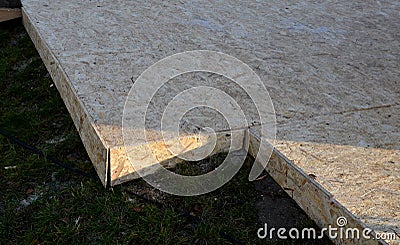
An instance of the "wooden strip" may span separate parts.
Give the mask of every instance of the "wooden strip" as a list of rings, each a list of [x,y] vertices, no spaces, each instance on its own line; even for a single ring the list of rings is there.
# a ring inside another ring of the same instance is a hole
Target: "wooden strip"
[[[16,9],[4,8],[0,8],[0,22],[2,22],[18,18],[22,17],[22,14],[21,9]]]

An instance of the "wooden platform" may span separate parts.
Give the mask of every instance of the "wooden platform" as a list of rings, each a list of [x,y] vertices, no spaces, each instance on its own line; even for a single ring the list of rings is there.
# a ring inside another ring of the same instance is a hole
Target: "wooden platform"
[[[238,58],[248,64],[261,78],[269,92],[276,110],[277,132],[276,150],[267,166],[268,172],[321,227],[334,226],[338,217],[347,217],[349,227],[369,227],[378,232],[400,232],[400,54],[399,18],[400,4],[396,1],[371,2],[367,1],[328,1],[317,3],[302,1],[295,3],[287,1],[207,1],[203,2],[147,1],[53,1],[23,0],[23,21],[58,89],[73,119],[88,153],[104,185],[115,185],[136,177],[126,156],[122,138],[122,114],[125,100],[133,81],[148,67],[160,59],[179,52],[202,49],[220,51]],[[255,155],[260,141],[257,127],[251,127],[250,154]],[[377,244],[376,240],[350,240],[337,238],[336,243]],[[225,89],[239,98],[243,97],[239,90],[230,87]],[[164,104],[161,99],[154,104]]]

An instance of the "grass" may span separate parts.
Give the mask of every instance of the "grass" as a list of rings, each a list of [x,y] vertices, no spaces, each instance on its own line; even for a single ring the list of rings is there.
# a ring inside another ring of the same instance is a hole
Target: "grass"
[[[257,213],[254,207],[255,202],[260,199],[260,193],[255,190],[253,183],[246,181],[252,160],[248,159],[244,168],[225,186],[209,194],[195,197],[179,197],[165,194],[155,190],[141,180],[137,180],[106,190],[97,179],[86,178],[59,167],[12,142],[7,138],[0,136],[0,150],[2,157],[0,163],[0,244],[94,244],[140,244],[144,243],[165,244],[230,244],[234,243],[253,244],[266,243],[257,238],[257,229],[262,226],[258,221]],[[48,156],[55,157],[63,162],[75,165],[90,174],[96,175],[67,110],[30,39],[19,21],[0,24],[0,129],[43,151]],[[283,241],[284,244],[305,243],[327,244],[328,240],[318,241]],[[207,164],[218,164],[224,156],[219,155],[207,160]],[[184,174],[190,174],[191,170],[187,164],[179,166],[177,170]],[[140,197],[124,190],[129,189]]]

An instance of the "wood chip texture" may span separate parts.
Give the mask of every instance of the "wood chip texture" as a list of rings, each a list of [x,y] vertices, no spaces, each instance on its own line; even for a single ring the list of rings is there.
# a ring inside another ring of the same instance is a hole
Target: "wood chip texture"
[[[136,177],[126,156],[122,138],[122,114],[125,100],[134,80],[149,66],[161,59],[179,52],[203,49],[223,52],[238,58],[246,63],[260,76],[270,95],[275,107],[277,124],[276,148],[279,153],[272,168],[267,168],[281,186],[305,180],[309,188],[300,188],[292,197],[320,224],[333,223],[339,214],[350,214],[356,224],[372,227],[376,232],[400,232],[400,33],[400,2],[395,0],[375,1],[289,1],[285,0],[257,1],[179,1],[69,0],[22,0],[25,25],[56,85],[73,119],[91,159],[103,183],[118,184]],[[162,88],[152,103],[162,107],[171,95],[195,84],[190,77],[179,77],[172,89]],[[248,98],[236,86],[225,86],[226,81],[216,77],[207,82],[200,74],[197,78],[206,84],[223,89],[252,111]],[[221,130],[225,129],[224,121],[208,113],[199,112],[205,124],[209,123]],[[154,107],[148,123],[150,131],[158,131],[159,110]],[[328,219],[321,217],[322,213],[310,210],[327,209],[331,200],[336,202]],[[259,136],[255,129],[252,142]],[[358,240],[346,243],[363,243]],[[295,178],[291,183],[287,176]],[[109,171],[111,179],[106,179]]]

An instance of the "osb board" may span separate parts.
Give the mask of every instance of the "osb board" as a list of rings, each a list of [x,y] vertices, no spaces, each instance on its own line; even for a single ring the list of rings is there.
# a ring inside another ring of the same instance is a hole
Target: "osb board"
[[[25,27],[36,47],[58,90],[72,118],[86,149],[103,184],[107,185],[107,175],[108,169],[107,165],[108,157],[108,150],[102,142],[99,134],[94,126],[94,123],[88,115],[87,110],[77,96],[73,86],[58,60],[51,51],[41,36],[41,34],[37,32],[30,17],[23,11],[23,23]]]
[[[369,226],[379,233],[398,232],[400,228],[400,188],[399,113],[400,105],[385,105],[375,106],[371,105],[370,107],[319,115],[301,120],[297,120],[296,125],[291,124],[291,122],[282,123],[281,129],[286,133],[281,134],[275,146],[278,150],[308,174],[312,175],[314,179],[333,195],[345,207]],[[382,84],[382,89],[385,89],[385,84]]]
[[[122,108],[133,80],[151,64],[169,55],[189,50],[204,49],[219,51],[235,56],[250,65],[260,76],[269,92],[275,107],[277,117],[278,143],[276,147],[308,173],[315,175],[318,182],[351,211],[369,225],[378,229],[399,229],[398,199],[399,195],[399,112],[400,88],[399,84],[400,52],[399,20],[400,3],[396,1],[334,1],[314,2],[300,1],[293,3],[286,1],[204,1],[200,2],[148,1],[49,1],[27,0],[22,4],[32,26],[30,33],[51,73],[50,63],[52,58],[68,85],[58,84],[59,91],[68,86],[79,102],[76,112],[85,114],[93,129],[81,133],[82,138],[87,137],[86,144],[99,145],[103,149],[110,150],[111,167],[124,176],[129,176],[129,164],[124,171],[119,171],[120,165],[126,162],[120,153],[123,149],[121,132]],[[91,156],[94,166],[106,166],[105,162]],[[381,196],[368,196],[371,190],[380,192]],[[331,161],[335,162],[328,169],[321,166]],[[384,159],[388,159],[390,171],[378,171],[388,168]],[[120,181],[117,173],[115,183],[129,180],[125,177]],[[71,113],[78,128],[79,122],[78,117]],[[348,172],[353,173],[358,169],[354,178]],[[64,96],[67,106],[71,102]],[[388,188],[380,186],[383,182]],[[346,179],[339,173],[345,173]]]
[[[399,197],[400,183],[398,175],[400,168],[398,164],[398,160],[400,156],[398,152],[384,149],[363,148],[350,146],[323,144],[311,142],[297,142],[283,141],[278,143],[278,149],[311,176],[328,191],[334,194],[334,198],[337,200],[351,212],[358,217],[367,225],[379,233],[389,233],[398,232],[400,220],[400,210]]]
[[[21,9],[17,9],[3,8],[0,7],[0,22],[2,22],[18,18],[22,17],[21,16]]]
[[[274,179],[299,205],[317,224],[320,227],[330,227],[339,229],[342,228],[336,224],[339,217],[345,217],[347,221],[347,227],[356,228],[361,232],[363,229],[369,227],[362,222],[352,213],[347,210],[346,207],[339,203],[335,196],[329,192],[313,178],[293,163],[278,151],[274,150],[268,163],[265,157],[260,158],[255,164],[263,164],[266,170]],[[350,239],[339,236],[334,240],[336,244],[385,244],[385,241],[371,239],[367,239],[361,236],[357,239]],[[251,132],[250,140],[251,146],[249,152],[252,156],[256,157],[257,153],[262,152],[268,152],[269,144],[260,143],[260,138]],[[376,236],[373,232],[370,236]]]

